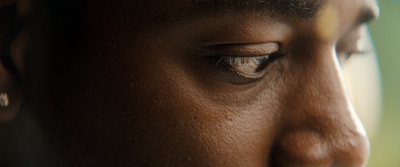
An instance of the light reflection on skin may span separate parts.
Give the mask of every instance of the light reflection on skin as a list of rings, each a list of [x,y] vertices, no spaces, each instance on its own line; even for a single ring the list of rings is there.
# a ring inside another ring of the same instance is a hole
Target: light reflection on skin
[[[379,68],[376,57],[376,53],[374,50],[373,44],[366,25],[365,25],[360,28],[359,34],[354,34],[355,38],[359,38],[355,44],[356,50],[361,53],[353,53],[352,57],[343,64],[342,68],[339,63],[336,63],[336,67],[338,71],[338,75],[341,81],[342,86],[347,99],[348,99],[348,109],[351,113],[351,116],[357,126],[358,132],[366,137],[368,131],[369,138],[373,138],[378,125],[381,102],[381,86],[380,81]],[[330,4],[322,6],[316,19],[316,29],[321,39],[330,39],[338,30],[340,22],[337,9]],[[368,1],[375,13],[379,13],[379,8],[376,7],[376,1]],[[337,59],[336,49],[332,48],[332,58]],[[351,97],[350,97],[348,92],[345,90],[349,90]],[[354,108],[353,104],[357,105],[356,109]],[[364,128],[363,123],[368,128]]]
[[[333,6],[329,4],[322,6],[319,11],[318,15],[316,18],[316,23],[315,23],[317,33],[322,40],[328,40],[332,38],[337,32],[339,29],[340,24],[339,15],[339,11]],[[346,96],[348,109],[350,112],[353,120],[356,125],[357,129],[358,132],[364,136],[367,136],[367,134],[363,126],[363,125],[358,117],[350,98],[347,87],[344,77],[342,73],[342,69],[339,63],[339,61],[336,61],[338,58],[336,51],[336,48],[332,48],[332,51],[331,58],[335,60],[335,65],[340,83],[342,87],[343,93]],[[358,44],[360,40],[357,40],[357,44]]]
[[[348,107],[352,114],[351,115],[358,128],[358,131],[365,136],[368,135],[371,140],[374,135],[379,123],[379,115],[381,108],[381,88],[379,67],[375,50],[366,24],[359,29],[359,34],[354,34],[354,38],[359,38],[356,43],[353,44],[359,53],[355,53],[344,63],[342,68],[338,63],[337,68],[342,74],[338,74],[342,81],[343,90],[349,90],[351,96],[346,98],[350,101],[348,101]],[[338,15],[339,11],[334,7],[328,4],[321,8],[316,22],[317,31],[322,39],[330,39],[337,31],[340,23]],[[365,2],[373,9],[374,13],[379,14],[379,8],[377,8],[376,1],[372,0]],[[337,54],[333,48],[333,58],[336,58]],[[348,91],[344,92],[348,97]],[[366,127],[366,129],[363,127],[363,122]],[[342,77],[344,75],[345,79]]]
[[[381,106],[382,95],[381,91],[382,87],[379,65],[376,53],[374,49],[373,43],[368,31],[367,29],[363,32],[367,34],[362,38],[359,41],[360,46],[365,53],[359,54],[354,54],[345,64],[343,68],[343,72],[348,86],[351,99],[354,106],[359,117],[363,123],[366,130],[369,138],[373,140],[379,126]]]
[[[328,40],[333,37],[338,30],[339,30],[340,24],[339,15],[339,11],[333,6],[328,4],[323,6],[322,6],[320,10],[316,19],[316,30],[320,38],[324,40]]]

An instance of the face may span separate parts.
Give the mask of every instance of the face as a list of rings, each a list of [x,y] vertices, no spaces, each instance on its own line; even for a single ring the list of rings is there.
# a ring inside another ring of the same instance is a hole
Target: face
[[[373,0],[309,0],[305,2],[287,1],[280,3],[273,1],[230,1],[224,2],[207,0],[111,1],[89,1],[84,5],[77,3],[64,8],[80,12],[59,11],[49,7],[62,6],[53,2],[26,2],[21,0],[17,4],[19,17],[26,18],[26,24],[18,32],[11,44],[11,57],[18,72],[4,72],[7,84],[17,93],[10,95],[10,105],[17,109],[5,112],[3,119],[11,120],[10,126],[27,125],[29,132],[19,132],[34,142],[35,146],[24,140],[18,142],[26,146],[26,150],[12,151],[16,155],[22,154],[27,155],[22,163],[34,163],[96,166],[100,165],[141,166],[359,166],[365,165],[369,155],[369,144],[364,130],[350,102],[340,66],[351,53],[358,52],[357,41],[367,21],[377,15],[377,6]],[[27,148],[38,151],[31,153]]]

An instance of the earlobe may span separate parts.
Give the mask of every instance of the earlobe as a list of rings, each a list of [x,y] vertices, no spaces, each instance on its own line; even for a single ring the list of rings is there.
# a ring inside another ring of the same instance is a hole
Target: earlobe
[[[20,84],[18,80],[19,80],[17,75],[13,73],[11,73],[5,68],[4,67],[2,62],[0,65],[0,122],[8,122],[13,120],[18,114],[20,110],[22,102],[21,101]]]
[[[16,16],[16,4],[11,1],[6,1],[11,3],[0,4],[0,122],[8,122],[13,120],[18,114],[20,110],[22,102],[21,103],[20,82],[21,80],[17,66],[14,62],[10,51],[11,49],[11,44],[15,37],[15,32],[14,27]]]
[[[0,107],[7,107],[9,105],[9,101],[7,93],[1,93],[0,96]]]

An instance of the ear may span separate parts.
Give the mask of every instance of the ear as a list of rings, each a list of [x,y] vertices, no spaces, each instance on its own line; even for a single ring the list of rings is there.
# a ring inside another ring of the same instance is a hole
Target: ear
[[[0,122],[8,122],[14,119],[18,114],[21,108],[22,100],[20,88],[20,73],[14,60],[15,60],[10,51],[11,47],[13,41],[17,35],[16,24],[16,5],[15,1],[11,0],[7,0],[3,1],[0,1]]]

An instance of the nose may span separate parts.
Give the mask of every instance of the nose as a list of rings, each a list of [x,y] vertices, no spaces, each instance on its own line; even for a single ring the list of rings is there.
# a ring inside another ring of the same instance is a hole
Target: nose
[[[281,117],[281,129],[275,140],[271,153],[270,166],[289,167],[329,167],[333,166],[348,167],[360,167],[365,165],[369,156],[369,143],[364,129],[354,110],[349,98],[340,67],[337,60],[334,46],[317,52],[325,56],[314,57],[310,56],[307,60],[298,60],[294,59],[296,65],[289,67],[295,71],[285,77],[285,81],[290,87],[283,97],[285,100]]]

